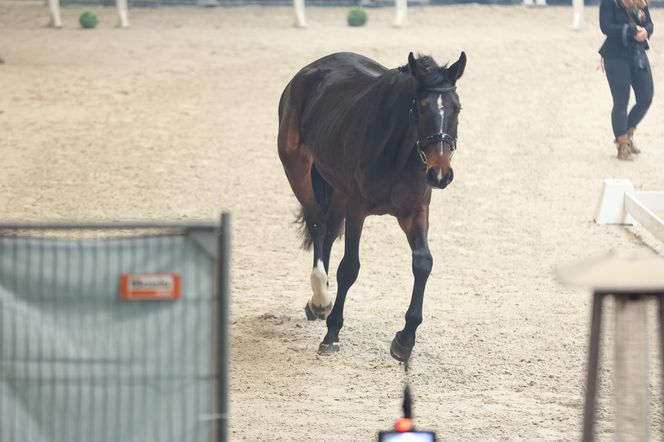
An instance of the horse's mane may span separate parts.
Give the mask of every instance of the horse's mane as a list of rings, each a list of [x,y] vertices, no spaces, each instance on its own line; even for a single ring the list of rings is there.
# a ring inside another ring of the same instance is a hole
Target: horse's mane
[[[410,131],[410,120],[409,113],[412,101],[415,97],[417,83],[406,66],[390,70],[379,76],[363,97],[361,118],[353,114],[352,119],[357,123],[364,125],[365,134],[367,138],[366,145],[373,145],[374,149],[366,150],[364,156],[361,161],[365,164],[375,165],[382,156],[381,162],[387,161],[400,169],[404,165],[414,143],[407,142]],[[365,123],[360,123],[361,119]]]

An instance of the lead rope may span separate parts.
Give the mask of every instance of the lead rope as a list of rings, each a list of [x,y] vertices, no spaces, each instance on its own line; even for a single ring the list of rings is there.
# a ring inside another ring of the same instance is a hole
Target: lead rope
[[[414,431],[414,427],[412,415],[412,398],[409,380],[408,377],[409,367],[409,363],[407,360],[404,364],[405,374],[405,382],[403,402],[402,409],[403,407],[403,417],[396,421],[395,426],[395,430],[398,432],[407,432]]]
[[[405,376],[405,382],[404,395],[403,406],[404,418],[411,419],[412,421],[412,399],[410,387],[409,376],[409,361],[404,362]]]

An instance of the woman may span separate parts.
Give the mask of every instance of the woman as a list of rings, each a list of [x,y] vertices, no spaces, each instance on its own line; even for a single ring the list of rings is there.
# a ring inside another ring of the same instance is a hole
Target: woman
[[[653,24],[647,6],[647,0],[601,0],[600,11],[600,29],[607,37],[599,52],[603,59],[603,63],[613,99],[613,107],[611,115],[612,126],[618,151],[617,158],[621,160],[632,160],[632,154],[637,154],[641,152],[634,142],[634,131],[646,113],[651,103],[653,95],[653,82],[651,69],[645,50],[649,49],[648,38],[653,34]],[[627,110],[631,86],[634,90],[636,102],[627,115]]]

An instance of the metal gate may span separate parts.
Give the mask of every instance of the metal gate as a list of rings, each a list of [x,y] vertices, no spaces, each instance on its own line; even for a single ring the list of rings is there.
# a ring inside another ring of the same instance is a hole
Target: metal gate
[[[0,441],[7,442],[226,441],[228,401],[228,317],[230,234],[230,214],[224,214],[219,222],[181,222],[82,224],[0,224]]]

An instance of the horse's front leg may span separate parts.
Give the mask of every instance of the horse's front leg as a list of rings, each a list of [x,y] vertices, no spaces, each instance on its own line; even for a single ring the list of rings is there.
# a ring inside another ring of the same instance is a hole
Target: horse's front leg
[[[345,248],[344,255],[339,265],[337,272],[337,295],[331,312],[326,321],[327,327],[327,333],[319,346],[319,354],[324,355],[335,353],[339,351],[339,332],[343,325],[343,312],[346,295],[349,289],[355,281],[359,273],[360,266],[359,255],[359,243],[364,221],[366,217],[365,212],[356,208],[352,208],[349,204],[345,224]]]
[[[415,213],[405,217],[399,218],[399,224],[406,235],[412,251],[412,269],[414,277],[414,284],[412,293],[411,302],[405,316],[405,326],[402,331],[398,332],[392,342],[390,352],[395,359],[404,362],[408,360],[414,347],[417,327],[421,324],[424,293],[426,283],[432,268],[433,260],[428,245],[428,206],[424,206]]]

